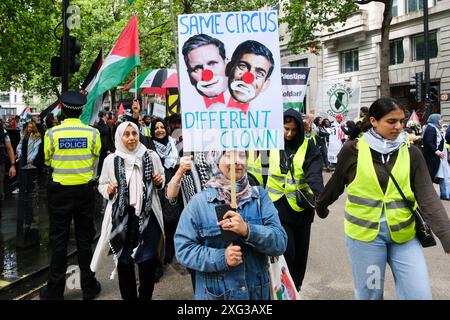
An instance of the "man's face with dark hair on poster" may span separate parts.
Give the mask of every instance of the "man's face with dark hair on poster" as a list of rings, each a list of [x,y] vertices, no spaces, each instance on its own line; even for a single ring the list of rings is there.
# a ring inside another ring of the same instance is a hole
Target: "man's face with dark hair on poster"
[[[234,99],[242,103],[249,102],[259,95],[260,92],[266,89],[270,81],[268,77],[270,66],[270,61],[264,56],[251,53],[244,53],[232,67],[229,80],[229,90]]]
[[[217,96],[226,90],[227,86],[227,78],[225,74],[226,61],[222,58],[216,45],[212,44],[208,44],[194,49],[188,53],[188,59],[189,63],[188,68],[188,72],[191,82],[196,88],[200,95],[212,98]]]

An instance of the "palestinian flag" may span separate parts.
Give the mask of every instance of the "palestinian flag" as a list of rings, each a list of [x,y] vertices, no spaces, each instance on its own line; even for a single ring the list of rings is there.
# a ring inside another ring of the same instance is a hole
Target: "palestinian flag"
[[[421,124],[420,119],[416,112],[414,110],[410,117],[407,123],[408,127],[410,124],[414,124],[415,126],[419,126],[419,128]]]
[[[80,118],[83,123],[88,124],[93,124],[97,116],[94,112],[94,108],[97,97],[101,95],[108,90],[120,84],[131,70],[135,67],[140,65],[140,54],[138,32],[137,16],[133,16],[125,28],[111,51],[103,62],[102,66],[93,80],[93,85],[87,96],[87,102],[83,108],[83,112]]]
[[[61,112],[61,103],[57,103],[59,104],[50,112],[54,115],[55,119]]]
[[[31,110],[29,106],[26,106],[26,107],[22,112],[20,116],[20,117],[22,120],[26,120],[30,118],[31,118]]]
[[[117,113],[118,118],[119,116],[123,116],[124,114],[124,107],[122,102],[119,107],[118,114]]]
[[[86,77],[82,84],[80,88],[83,94],[86,95],[90,91],[91,91],[94,85],[94,79],[101,67],[103,62],[103,52],[101,48],[96,58],[92,64],[87,76]]]
[[[145,80],[152,70],[150,69],[140,74],[137,78],[137,85],[136,82],[136,78],[135,78],[128,83],[122,90],[123,91],[128,91],[132,93],[134,93],[136,90],[136,85],[138,89],[138,91],[142,91],[142,87],[141,89],[140,87],[144,80]]]

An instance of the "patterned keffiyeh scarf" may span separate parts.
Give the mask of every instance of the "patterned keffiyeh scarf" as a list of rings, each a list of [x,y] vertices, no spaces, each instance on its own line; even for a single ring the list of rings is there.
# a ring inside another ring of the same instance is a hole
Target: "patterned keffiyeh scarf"
[[[176,154],[174,155],[172,151],[172,143],[171,139],[168,139],[168,143],[165,145],[155,140],[153,140],[156,150],[156,151],[160,157],[163,162],[165,168],[170,169],[168,168],[173,168],[176,166],[177,162],[178,159]]]
[[[204,152],[199,152],[195,154],[192,169],[184,174],[181,181],[181,185],[184,204],[186,205],[195,194],[206,189],[206,184],[212,176],[211,167],[207,162]]]
[[[225,203],[230,204],[231,202],[231,181],[226,178],[221,171],[219,167],[220,158],[221,158],[224,152],[216,152],[214,156],[214,163],[211,164],[212,168],[213,175],[210,180],[206,183],[206,187],[211,187],[216,188],[219,194],[225,202]],[[242,200],[250,198],[252,193],[247,174],[246,172],[245,175],[238,181],[236,181],[236,199],[237,205]]]

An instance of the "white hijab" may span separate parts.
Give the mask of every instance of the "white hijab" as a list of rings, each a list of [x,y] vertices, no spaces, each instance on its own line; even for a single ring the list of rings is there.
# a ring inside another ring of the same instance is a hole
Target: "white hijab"
[[[143,192],[143,181],[142,177],[143,167],[143,156],[147,150],[145,146],[139,142],[139,130],[136,124],[128,121],[122,123],[117,127],[115,135],[115,143],[116,149],[115,154],[123,159],[124,159],[127,184],[129,188],[129,204],[134,207],[136,215],[139,216],[141,212]],[[123,134],[128,126],[132,126],[138,134],[138,142],[136,148],[131,151],[126,148],[122,141]]]

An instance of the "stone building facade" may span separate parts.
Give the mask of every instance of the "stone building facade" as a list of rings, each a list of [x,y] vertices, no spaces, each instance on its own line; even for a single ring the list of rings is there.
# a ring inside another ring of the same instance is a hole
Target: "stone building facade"
[[[382,20],[384,4],[373,2],[368,4],[360,6],[360,10],[349,17],[343,27],[336,28],[334,32],[321,34],[319,38],[322,48],[317,55],[309,53],[294,55],[288,52],[286,42],[281,42],[281,61],[283,66],[307,66],[311,68],[310,78],[305,101],[307,112],[315,112],[314,102],[317,98],[317,91],[318,81],[322,79],[330,79],[361,82],[361,106],[369,107],[372,102],[380,96],[379,56],[381,37],[380,31]],[[424,110],[423,102],[417,103],[414,98],[414,94],[410,92],[410,85],[414,83],[413,75],[424,71],[423,48],[423,21],[422,0],[394,0],[393,17],[390,30],[391,63],[389,70],[391,96],[398,99],[411,110],[416,110],[420,116]],[[442,94],[450,93],[450,0],[429,0],[430,60],[430,80],[432,91],[437,97],[433,105],[433,112],[441,112],[446,118],[450,120],[450,101],[440,101]],[[281,25],[280,30],[282,35],[285,31],[285,27]]]

